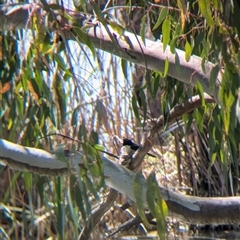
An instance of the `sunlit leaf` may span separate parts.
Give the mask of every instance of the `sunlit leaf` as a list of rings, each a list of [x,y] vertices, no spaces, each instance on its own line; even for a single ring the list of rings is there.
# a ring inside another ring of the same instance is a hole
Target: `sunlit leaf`
[[[100,150],[101,151],[105,149],[102,145],[96,144],[95,143],[94,147],[96,150]]]
[[[157,21],[152,30],[153,30],[153,31],[159,27],[161,23],[165,20],[168,14],[168,9],[167,7],[163,7],[161,10],[159,15]]]
[[[195,112],[195,115],[198,126],[200,131],[203,132],[204,121],[203,120],[204,116],[204,112],[202,108],[198,108]]]
[[[171,24],[169,18],[166,18],[163,23],[162,31],[163,35],[163,46],[164,50],[165,50],[170,40],[170,32],[171,28],[170,30]]]
[[[230,115],[231,117],[230,113],[231,113],[230,111],[231,107],[233,104],[235,99],[232,93],[230,91],[229,94],[224,94],[224,104],[225,106],[223,110],[223,121],[226,134],[228,134],[229,130],[230,122]]]
[[[30,194],[30,190],[32,189],[32,173],[28,172],[26,172],[22,175],[24,176],[24,181],[26,189]]]
[[[177,38],[172,38],[172,40],[170,42],[170,50],[173,55],[175,52]]]
[[[202,106],[205,106],[206,105],[204,95],[204,91],[203,87],[199,82],[199,80],[196,85],[196,88],[198,93],[200,97]]]
[[[142,174],[140,172],[135,175],[135,176],[133,184],[135,197],[136,199],[136,203],[139,215],[143,221],[146,226],[150,227],[150,225],[147,219],[145,214],[143,202],[142,197],[142,188],[141,184]]]
[[[124,30],[125,30],[123,26],[121,26],[118,22],[117,24],[117,20],[112,20],[108,18],[105,18],[105,21],[110,25],[114,32],[115,32],[119,35],[121,36],[124,32]]]
[[[23,106],[24,102],[23,96],[22,98],[19,94],[16,99],[17,101],[16,100],[17,106],[17,111],[20,118],[23,119],[24,111],[24,104]]]
[[[185,17],[187,13],[187,9],[186,2],[185,0],[177,0],[177,4],[180,10],[181,14],[181,24],[182,30],[184,29],[185,25]]]
[[[204,73],[206,73],[205,64],[207,62],[205,57],[203,57],[201,62],[201,66]]]
[[[206,19],[208,25],[210,26],[214,25],[214,22],[212,17],[211,8],[211,1],[205,0],[198,0],[198,5],[199,3],[200,10],[202,14]]]
[[[28,88],[34,98],[34,99],[38,101],[39,98],[37,93],[35,91],[33,85],[31,81],[28,81]]]
[[[188,62],[189,61],[191,56],[192,50],[191,46],[187,40],[186,39],[185,48],[185,60]]]
[[[155,174],[151,173],[147,180],[147,200],[150,211],[157,221],[157,227],[158,233],[161,239],[165,239],[165,228],[166,224],[165,220],[168,214],[168,210],[167,206],[165,202],[162,198],[160,192],[159,187],[156,180],[155,175]]]
[[[169,60],[167,59],[166,58],[164,66],[164,70],[163,77],[166,77],[168,73],[169,65]]]

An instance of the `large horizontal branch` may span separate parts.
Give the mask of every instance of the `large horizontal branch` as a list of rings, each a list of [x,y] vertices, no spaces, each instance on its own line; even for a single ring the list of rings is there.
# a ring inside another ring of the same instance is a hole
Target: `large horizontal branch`
[[[160,187],[161,194],[168,206],[171,216],[177,217],[188,222],[205,224],[209,223],[216,224],[240,224],[240,197],[203,198],[199,197],[188,196]],[[81,164],[81,154],[73,154],[69,159],[69,164],[59,160],[54,155],[42,150],[33,148],[25,147],[0,139],[0,161],[15,169],[43,174],[46,175],[65,175],[70,174],[68,165],[76,166],[76,164]],[[125,195],[135,202],[133,183],[136,175],[132,172],[121,165],[102,157],[103,169],[105,177],[105,181],[107,185]],[[142,187],[142,200],[146,208],[147,206],[146,196],[147,188],[146,180],[142,177],[139,183]]]
[[[195,86],[197,82],[200,82],[205,92],[214,97],[217,102],[218,97],[218,93],[221,80],[221,77],[219,73],[218,79],[215,80],[215,87],[212,92],[210,88],[210,77],[211,71],[215,65],[210,62],[206,62],[202,64],[203,59],[197,56],[192,55],[189,61],[185,61],[185,52],[176,48],[174,55],[170,50],[168,45],[164,51],[163,42],[156,42],[149,40],[145,39],[145,45],[142,41],[141,37],[129,32],[125,31],[124,34],[125,38],[122,37],[116,38],[117,44],[113,44],[110,37],[104,27],[100,25],[89,31],[88,33],[94,45],[98,48],[118,56],[129,61],[148,68],[148,69],[153,70],[160,72],[164,72],[165,61],[168,60],[169,66],[167,75],[168,75],[178,80],[190,85]],[[178,58],[178,64],[176,64],[176,54]],[[205,73],[202,69],[202,65],[204,65]],[[124,39],[129,39],[128,41]]]
[[[105,27],[101,24],[97,24],[89,29],[88,34],[95,47],[97,48],[118,56],[129,61],[140,65],[152,70],[163,72],[164,70],[165,61],[168,60],[169,64],[168,75],[185,83],[195,85],[198,81],[202,84],[204,91],[210,95],[214,96],[215,100],[217,100],[219,85],[221,81],[221,77],[220,73],[215,81],[215,87],[212,91],[210,88],[210,75],[214,65],[210,62],[205,61],[203,65],[203,59],[197,56],[192,55],[189,61],[185,61],[185,52],[176,48],[174,55],[172,54],[169,46],[164,50],[162,42],[156,42],[145,39],[145,45],[142,41],[141,37],[129,32],[125,31],[123,36],[117,36],[109,25],[110,31],[106,31]],[[43,14],[40,4],[14,4],[12,5],[0,5],[0,30],[8,31],[14,29],[22,29],[31,27],[31,12],[36,11]],[[64,31],[63,34],[68,38],[72,38],[73,36],[68,25],[67,29],[63,26]],[[74,17],[78,16],[82,19],[83,16],[72,11],[68,13]],[[176,62],[176,55],[178,58],[179,66]],[[56,11],[54,11],[55,18],[58,16]],[[203,71],[202,66],[206,69]],[[110,37],[109,33],[112,34]]]

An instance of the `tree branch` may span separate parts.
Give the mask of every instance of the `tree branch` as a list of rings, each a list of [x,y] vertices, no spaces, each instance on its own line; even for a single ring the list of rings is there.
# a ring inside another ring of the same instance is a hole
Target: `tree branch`
[[[199,224],[199,223],[204,224],[208,223],[215,224],[240,224],[240,197],[229,197],[211,198],[188,196],[172,191],[162,187],[159,187],[162,197],[166,202],[169,208],[170,216],[176,217],[188,222]],[[55,176],[61,174],[69,174],[68,164],[57,159],[56,156],[42,150],[22,146],[0,139],[0,161],[15,169],[25,171],[31,171],[42,174]],[[103,157],[103,168],[106,184],[110,187],[125,195],[133,201],[136,202],[133,186],[133,182],[135,178],[135,173],[118,164]],[[147,186],[146,180],[143,177],[138,181],[142,188],[142,200],[145,207],[148,207],[146,198]],[[74,163],[81,164],[81,155],[77,154],[73,154],[69,159],[69,164]],[[72,164],[73,167],[76,164]]]
[[[174,55],[170,50],[170,46],[164,50],[162,42],[156,42],[145,39],[145,44],[141,41],[141,37],[126,31],[124,32],[124,36],[120,37],[109,27],[110,31],[113,35],[110,37],[103,25],[97,23],[93,26],[89,28],[88,34],[95,47],[120,57],[129,61],[140,65],[144,67],[147,65],[149,69],[162,72],[164,71],[165,61],[168,60],[169,64],[168,75],[183,82],[194,86],[198,81],[202,84],[204,91],[210,95],[214,96],[214,98],[217,102],[219,88],[221,81],[221,75],[218,74],[213,91],[210,88],[210,75],[214,65],[213,63],[205,61],[203,64],[203,59],[193,54],[188,62],[185,59],[185,52],[176,48]],[[43,10],[39,4],[13,4],[11,5],[0,5],[0,29],[7,31],[14,29],[22,29],[31,27],[30,21],[31,11],[37,11],[43,15]],[[62,34],[64,34],[67,39],[77,38],[71,33],[71,25],[69,22],[68,27],[62,27]],[[72,10],[67,13],[76,18],[77,14]],[[62,18],[62,13],[55,10],[54,13],[57,18],[58,14]],[[205,71],[202,70],[202,66],[204,64]],[[176,62],[176,56],[178,59],[178,65]],[[116,41],[112,42],[113,36]],[[48,10],[49,12],[51,8],[50,4]],[[54,31],[60,29],[51,29]],[[82,19],[82,15],[78,17]]]
[[[149,133],[143,145],[136,153],[134,157],[133,163],[130,167],[130,169],[136,172],[139,168],[145,156],[150,150],[153,146],[158,135],[163,129],[166,123],[163,115],[161,115]],[[196,109],[202,105],[202,103],[201,99],[198,95],[191,98],[185,103],[178,105],[172,109],[169,113],[168,117],[168,121],[167,123],[170,124],[175,120],[180,117],[184,114],[186,114]],[[206,94],[204,94],[204,99],[205,103],[215,103],[215,101],[213,98]]]

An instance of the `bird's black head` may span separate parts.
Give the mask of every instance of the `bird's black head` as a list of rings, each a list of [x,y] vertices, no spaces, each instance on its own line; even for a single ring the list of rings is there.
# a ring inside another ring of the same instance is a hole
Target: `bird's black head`
[[[134,144],[130,139],[126,138],[124,138],[123,141],[123,146],[127,146],[126,145],[128,146],[132,146]]]

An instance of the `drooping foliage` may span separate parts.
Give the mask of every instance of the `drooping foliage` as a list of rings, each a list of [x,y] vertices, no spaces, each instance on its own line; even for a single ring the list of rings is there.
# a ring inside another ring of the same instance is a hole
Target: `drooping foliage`
[[[0,127],[0,137],[24,145],[40,148],[57,153],[60,159],[66,161],[64,150],[69,149],[73,152],[80,148],[86,152],[84,168],[75,167],[75,174],[68,178],[58,177],[54,178],[38,176],[26,173],[20,174],[11,172],[12,185],[3,187],[0,196],[1,203],[6,204],[11,200],[18,205],[28,204],[27,211],[22,211],[22,216],[29,216],[29,221],[33,221],[34,210],[43,205],[51,216],[47,219],[50,224],[46,226],[45,236],[49,236],[54,232],[62,239],[71,236],[77,237],[92,212],[93,206],[103,199],[105,192],[103,181],[100,150],[104,148],[111,152],[120,153],[112,143],[112,135],[129,136],[140,142],[147,131],[149,119],[163,115],[167,129],[170,110],[177,105],[185,102],[194,95],[199,95],[203,105],[189,114],[183,114],[176,122],[184,121],[184,126],[156,142],[157,153],[161,156],[163,149],[170,145],[174,148],[174,155],[177,169],[175,178],[179,187],[188,186],[191,194],[198,195],[219,196],[234,195],[238,194],[240,129],[239,116],[239,89],[240,85],[239,70],[239,39],[240,23],[239,19],[240,7],[238,1],[207,1],[203,0],[195,1],[101,1],[97,2],[74,1],[75,8],[59,1],[52,5],[44,1],[39,2],[47,12],[43,17],[36,11],[31,14],[31,28],[14,31],[2,31],[0,39],[0,92],[1,96]],[[220,87],[216,104],[205,103],[203,87],[199,82],[193,87],[168,76],[169,66],[168,60],[165,61],[163,73],[137,67],[130,63],[96,49],[87,34],[89,27],[93,27],[99,20],[106,28],[110,25],[123,38],[125,31],[130,31],[141,36],[143,43],[147,39],[162,41],[165,47],[170,46],[171,52],[176,54],[176,66],[180,72],[181,68],[176,49],[185,50],[185,60],[189,61],[192,55],[198,55],[202,60],[202,67],[205,72],[204,63],[208,61],[216,65],[209,75],[210,81],[208,87],[214,92],[216,85]],[[152,214],[157,217],[159,234],[163,235],[164,224],[163,219],[167,211],[157,189],[157,180],[153,173],[148,178],[149,192],[154,191],[153,195],[148,196],[149,207]],[[140,197],[141,190],[137,177],[134,182],[139,214],[147,225]],[[14,183],[25,190],[14,193]],[[162,162],[154,162],[156,175]],[[58,19],[53,10],[61,11],[62,18]],[[162,172],[171,172],[163,162]],[[221,77],[221,82],[215,82],[219,73]],[[35,199],[33,193],[40,195],[40,200]],[[67,29],[69,35],[65,35],[63,29]],[[28,229],[28,222],[24,221],[24,226]],[[26,197],[14,198],[15,194]],[[40,214],[35,216],[35,220],[40,218]],[[2,168],[2,177],[6,170]],[[69,8],[75,11],[75,16]]]

